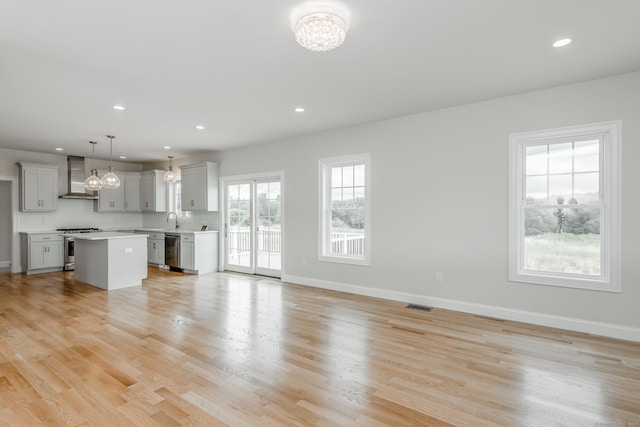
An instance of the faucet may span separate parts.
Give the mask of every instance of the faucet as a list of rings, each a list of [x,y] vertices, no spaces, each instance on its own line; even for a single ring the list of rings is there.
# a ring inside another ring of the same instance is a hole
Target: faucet
[[[168,223],[172,214],[175,216],[175,229],[178,230],[180,226],[178,222],[178,217],[177,213],[172,211],[167,214],[167,221]]]

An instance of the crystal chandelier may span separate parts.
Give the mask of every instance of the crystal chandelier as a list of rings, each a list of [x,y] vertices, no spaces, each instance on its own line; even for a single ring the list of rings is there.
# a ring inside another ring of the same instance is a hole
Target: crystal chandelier
[[[94,141],[90,141],[90,144],[92,144],[92,152],[91,175],[84,181],[84,185],[85,189],[92,191],[97,191],[103,188],[103,181],[98,177],[97,171],[94,167],[95,149],[95,145],[98,143]]]
[[[165,182],[168,182],[173,183],[177,181],[177,175],[173,170],[172,162],[173,156],[168,156],[170,162],[169,166],[168,171],[166,171],[163,178]]]
[[[299,44],[307,49],[314,51],[326,51],[331,50],[339,46],[344,41],[349,23],[349,18],[347,10],[340,4],[335,2],[321,2],[317,3],[305,3],[292,14],[292,24],[296,39]]]
[[[112,142],[114,137],[116,136],[108,135],[107,136],[110,140],[110,164],[108,168],[108,173],[102,177],[103,185],[103,189],[117,189],[120,185],[120,180],[113,171],[115,171],[112,165]]]

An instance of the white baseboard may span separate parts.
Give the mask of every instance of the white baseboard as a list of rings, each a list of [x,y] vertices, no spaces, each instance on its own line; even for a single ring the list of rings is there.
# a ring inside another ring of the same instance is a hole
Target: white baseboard
[[[11,262],[10,260],[8,261],[0,261],[0,268],[4,268],[11,267]]]
[[[640,328],[585,320],[514,309],[473,303],[448,299],[394,291],[328,281],[290,275],[283,275],[281,280],[285,282],[373,297],[402,302],[418,304],[491,317],[574,331],[636,342],[640,342]]]

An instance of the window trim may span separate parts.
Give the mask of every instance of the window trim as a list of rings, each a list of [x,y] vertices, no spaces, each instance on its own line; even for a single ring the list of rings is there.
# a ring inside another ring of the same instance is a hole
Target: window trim
[[[622,123],[619,120],[535,131],[509,134],[509,281],[564,287],[622,293],[621,274],[622,269],[621,262],[621,149]],[[601,222],[602,262],[603,270],[602,275],[596,278],[549,272],[533,272],[523,268],[524,256],[523,252],[524,238],[524,167],[526,146],[553,142],[558,139],[575,139],[588,137],[602,138],[602,163],[601,178],[602,185],[600,197],[602,212],[606,220]]]
[[[167,202],[168,208],[167,213],[172,211],[177,213],[180,222],[189,223],[193,223],[193,211],[186,211],[178,208],[178,206],[180,199],[177,189],[178,184],[181,188],[182,184],[181,178],[176,181],[167,184]]]
[[[371,193],[370,189],[371,175],[371,162],[369,153],[363,153],[350,155],[319,159],[319,255],[318,259],[321,261],[366,266],[371,265]],[[328,253],[328,230],[330,230],[331,220],[329,203],[331,190],[330,185],[330,170],[332,167],[353,165],[354,164],[365,164],[365,222],[364,233],[365,237],[364,248],[364,254],[362,257],[344,256],[340,256]]]

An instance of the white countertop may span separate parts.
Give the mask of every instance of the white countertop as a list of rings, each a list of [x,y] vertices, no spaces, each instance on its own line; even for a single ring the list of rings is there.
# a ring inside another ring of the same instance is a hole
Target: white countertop
[[[112,239],[135,238],[145,238],[148,236],[141,234],[118,232],[94,232],[92,233],[85,233],[71,234],[67,234],[67,236],[71,236],[78,240],[101,240]]]
[[[51,231],[20,231],[19,234],[33,235],[38,234],[57,234],[62,235],[63,233],[64,232],[53,230],[49,230]]]
[[[177,234],[185,234],[189,233],[194,234],[217,233],[218,233],[218,230],[209,230],[205,231],[195,230],[177,229],[179,230],[172,229],[150,228],[136,228],[135,231],[140,232],[157,232]]]

